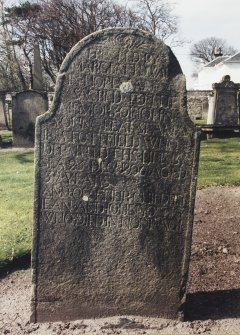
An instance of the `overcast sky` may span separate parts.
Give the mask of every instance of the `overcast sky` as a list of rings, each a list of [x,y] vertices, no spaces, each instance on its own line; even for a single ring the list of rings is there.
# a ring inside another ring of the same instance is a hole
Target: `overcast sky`
[[[203,38],[214,36],[224,39],[237,50],[240,50],[240,39],[239,35],[240,31],[240,21],[239,17],[240,9],[240,0],[201,0],[197,1],[189,0],[176,0],[176,13],[180,19],[180,27],[181,33],[184,38],[193,42],[196,42]],[[178,48],[177,50],[173,50],[177,57],[187,78],[187,86],[190,88],[193,84],[191,77],[193,70],[192,64],[189,60],[189,49],[190,45],[187,45],[183,48]]]
[[[199,41],[201,39],[213,36],[224,39],[237,50],[240,50],[240,0],[170,0],[169,2],[174,4],[176,14],[179,18],[180,35],[186,40],[192,42],[180,48],[174,48],[173,51],[177,57],[181,65],[183,71],[186,76],[188,89],[193,86],[193,82],[191,75],[194,69],[189,55],[189,51],[191,43]],[[134,3],[134,0],[125,0],[128,4]],[[121,4],[125,1],[121,0]]]

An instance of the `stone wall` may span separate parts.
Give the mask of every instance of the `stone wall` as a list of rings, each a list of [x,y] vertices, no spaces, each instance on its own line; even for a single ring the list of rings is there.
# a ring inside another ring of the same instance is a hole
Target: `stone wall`
[[[212,94],[212,90],[191,90],[187,92],[187,98],[188,104],[187,102],[188,109],[188,113],[191,119],[193,120],[197,120],[197,119],[201,120],[205,120],[207,119],[208,109],[208,95]]]

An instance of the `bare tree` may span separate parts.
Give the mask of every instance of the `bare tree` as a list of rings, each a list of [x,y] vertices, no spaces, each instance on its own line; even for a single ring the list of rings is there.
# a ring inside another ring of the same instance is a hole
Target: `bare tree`
[[[137,0],[137,10],[136,12],[140,19],[142,24],[142,27],[158,37],[164,41],[168,41],[176,35],[178,31],[178,19],[174,12],[173,7],[170,3],[165,0]]]
[[[211,37],[200,40],[199,42],[193,44],[190,51],[190,55],[192,60],[196,65],[205,64],[211,61],[215,58],[214,53],[215,49],[221,49],[223,55],[232,55],[237,52],[237,50],[227,44],[227,42],[223,39],[222,39],[215,37]]]
[[[133,9],[122,5],[112,0],[34,0],[22,2],[9,8],[3,8],[2,12],[7,16],[7,20],[2,20],[2,33],[6,42],[2,50],[8,54],[7,58],[12,62],[9,66],[9,73],[14,71],[18,79],[15,81],[13,73],[11,74],[12,87],[17,87],[26,88],[32,80],[33,45],[36,41],[40,47],[41,57],[45,75],[50,81],[54,83],[58,72],[65,56],[74,45],[85,36],[99,29],[102,24],[106,27],[126,26],[140,28],[149,31],[158,36],[165,41],[171,37],[176,35],[177,29],[177,19],[173,12],[172,6],[164,0],[137,0],[137,8]],[[0,61],[1,59],[1,47],[0,49]]]
[[[57,74],[64,58],[71,48],[74,45],[85,36],[99,29],[102,23],[105,27],[126,26],[135,27],[140,25],[140,19],[133,11],[123,6],[117,4],[111,0],[38,0],[41,8],[38,18],[38,22],[31,28],[41,47],[43,65],[46,72],[54,83]]]
[[[1,3],[1,32],[0,30],[2,44],[1,45],[1,50],[2,52],[0,56],[2,71],[4,67],[5,69],[6,80],[4,82],[4,87],[8,90],[24,90],[28,88],[31,80],[32,80],[32,53],[33,47],[31,32],[31,27],[33,26],[36,19],[36,12],[39,7],[35,4],[31,5],[28,1],[18,6],[13,6],[9,8],[4,5],[4,1],[2,0]],[[7,66],[5,66],[4,55],[7,62]]]
[[[0,3],[0,10],[1,14],[0,23],[0,34],[1,38],[0,49],[0,77],[1,85],[5,88],[3,89],[13,90],[26,89],[27,85],[24,75],[24,71],[22,65],[22,60],[18,56],[18,44],[14,41],[13,34],[13,27],[9,23],[9,19],[7,14],[5,10],[4,1],[2,0]]]

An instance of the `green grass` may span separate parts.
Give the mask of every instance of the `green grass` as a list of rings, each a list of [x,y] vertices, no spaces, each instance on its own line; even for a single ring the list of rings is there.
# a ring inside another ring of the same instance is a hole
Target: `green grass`
[[[0,135],[2,138],[3,143],[11,143],[12,141],[12,131],[6,130],[0,130]]]
[[[0,262],[7,261],[31,251],[31,245],[32,217],[33,191],[33,152],[2,152],[0,151]],[[227,139],[202,141],[199,168],[198,187],[200,188],[212,185],[222,185],[231,184],[240,185],[240,138]]]
[[[33,185],[33,152],[14,152],[8,153],[0,151],[0,262],[10,260],[17,256],[22,255],[30,251],[31,247],[32,213]]]
[[[227,139],[218,139],[206,141],[202,141],[201,145],[200,158],[199,170],[198,177],[198,187],[200,188],[209,186],[214,185],[225,185],[227,184],[240,185],[240,138],[231,138]]]
[[[203,125],[207,124],[207,120],[193,120],[194,124],[199,125]]]

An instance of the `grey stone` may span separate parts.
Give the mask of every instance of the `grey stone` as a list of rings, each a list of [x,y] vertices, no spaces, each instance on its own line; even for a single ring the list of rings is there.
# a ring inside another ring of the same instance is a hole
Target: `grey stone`
[[[203,90],[191,90],[187,92],[187,101],[188,99],[187,105],[188,113],[191,119],[194,120],[198,119],[207,120],[209,102],[208,97],[212,92],[213,91]]]
[[[35,126],[36,118],[47,111],[48,103],[46,94],[31,90],[18,93],[13,97],[12,106],[12,120],[13,142],[14,147],[34,147]]]
[[[34,44],[34,55],[33,74],[33,84],[32,89],[38,91],[44,91],[44,87],[42,71],[41,62],[40,51],[38,43]]]
[[[182,305],[185,299],[190,253],[199,146],[199,134],[187,114],[185,80],[178,62],[169,48],[150,34],[139,30],[118,28],[99,31],[83,39],[71,50],[60,69],[53,103],[49,111],[37,119],[36,134],[36,167],[32,264],[33,272],[32,321],[40,322],[128,314],[156,316],[175,318],[182,314]]]
[[[240,84],[236,84],[230,80],[230,75],[225,75],[220,83],[213,83],[213,92],[214,94],[212,103],[209,105],[208,116],[208,124],[211,124],[215,126],[237,126],[239,121],[238,95]]]
[[[207,124],[214,124],[215,119],[214,116],[215,102],[215,98],[213,94],[208,96],[208,109],[207,120]]]

